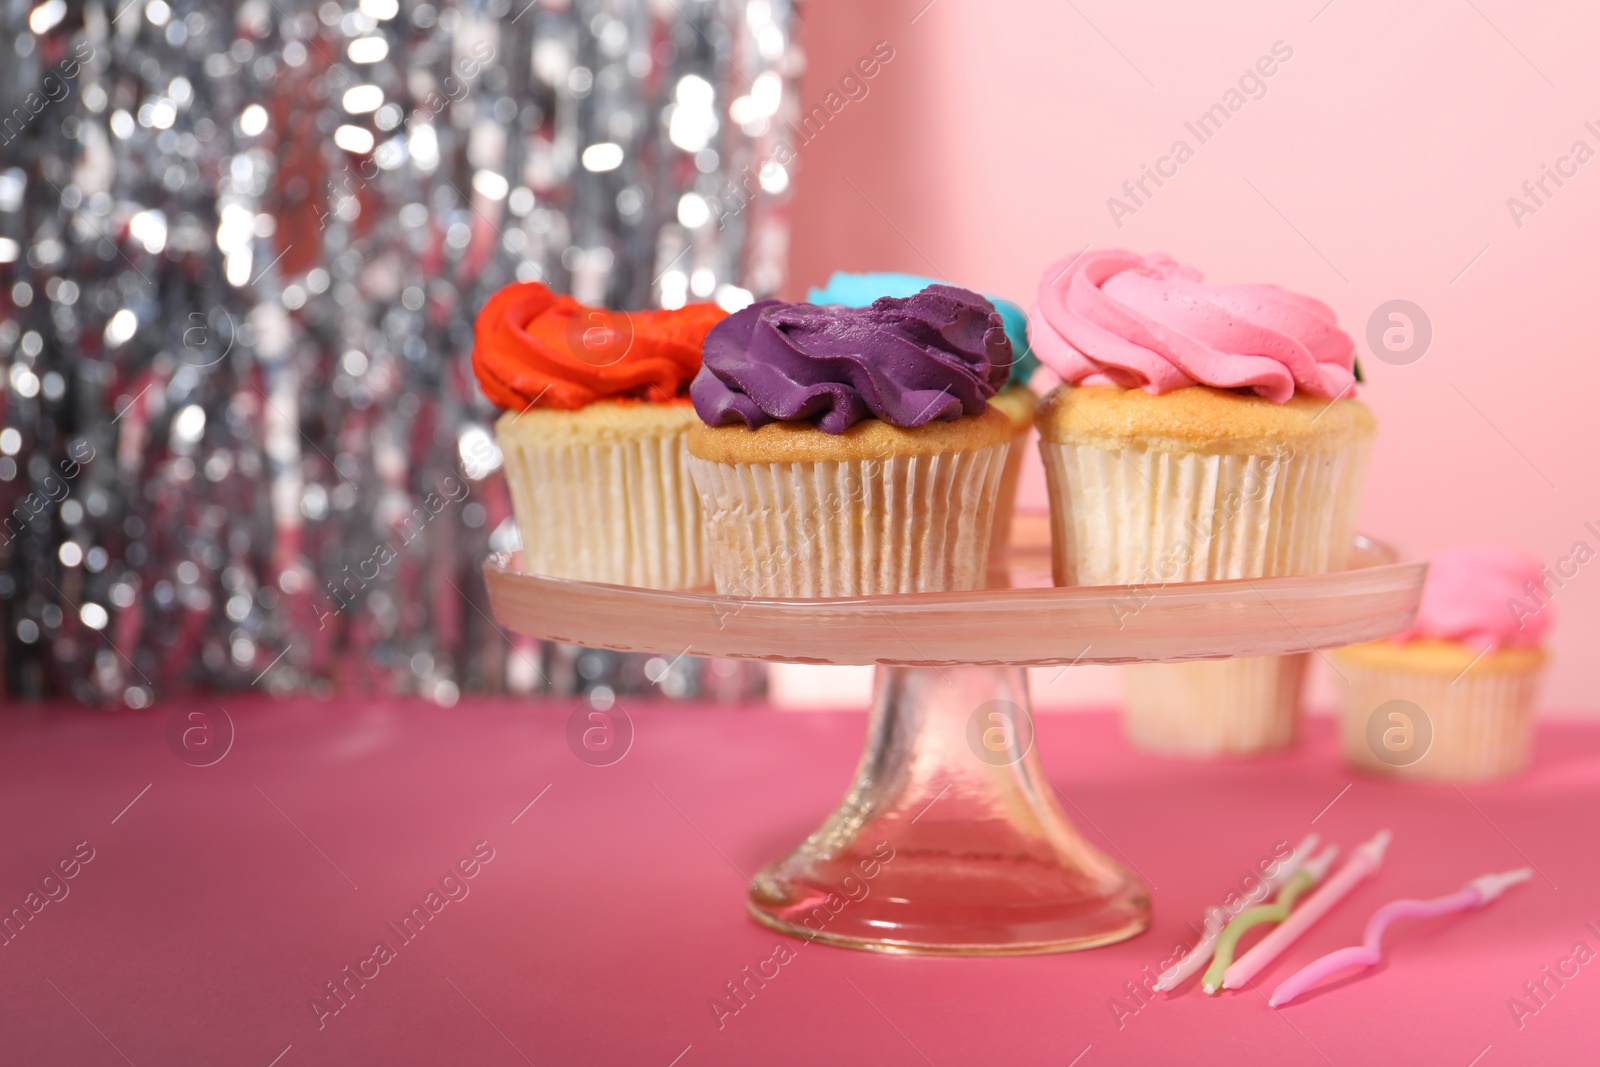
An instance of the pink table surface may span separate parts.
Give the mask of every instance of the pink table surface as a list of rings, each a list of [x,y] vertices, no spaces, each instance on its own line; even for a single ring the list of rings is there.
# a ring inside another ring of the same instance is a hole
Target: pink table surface
[[[1045,768],[1087,836],[1144,874],[1157,907],[1151,930],[1124,944],[1082,953],[1013,959],[896,958],[787,941],[744,917],[745,876],[796,843],[840,799],[861,744],[864,716],[630,706],[636,737],[626,758],[607,768],[580,763],[564,742],[568,704],[469,701],[451,710],[401,703],[279,705],[228,698],[238,737],[224,760],[203,769],[178,761],[165,740],[169,708],[109,717],[57,708],[0,716],[0,805],[5,827],[0,908],[22,907],[52,868],[85,841],[94,853],[0,952],[0,1062],[7,1064],[646,1064],[1144,1064],[1479,1064],[1596,1062],[1600,1040],[1600,962],[1573,963],[1575,944],[1600,949],[1600,723],[1544,723],[1534,773],[1514,785],[1465,789],[1401,786],[1353,774],[1336,763],[1331,723],[1313,722],[1308,742],[1287,758],[1216,764],[1174,762],[1131,753],[1111,715],[1041,716],[1037,731]],[[1532,863],[1541,874],[1480,914],[1392,930],[1386,967],[1274,1013],[1255,990],[1208,1000],[1192,988],[1144,1003],[1129,996],[1202,912],[1276,843],[1315,830],[1347,846],[1386,824],[1396,832],[1387,867],[1261,977],[1267,989],[1315,955],[1356,940],[1367,914],[1393,896],[1443,894],[1481,872]],[[408,944],[390,928],[482,840],[494,853]],[[795,955],[720,1026],[710,1002],[783,942]],[[348,966],[377,972],[320,1024],[312,1004]],[[1508,1004],[1541,979],[1550,993],[1518,1018]],[[382,940],[393,950],[387,963],[362,965]]]

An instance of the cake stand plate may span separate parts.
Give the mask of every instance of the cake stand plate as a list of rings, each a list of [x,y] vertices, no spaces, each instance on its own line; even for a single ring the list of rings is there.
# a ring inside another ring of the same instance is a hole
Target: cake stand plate
[[[484,564],[491,606],[501,625],[552,641],[616,650],[805,663],[878,665],[866,746],[854,780],[841,806],[792,853],[758,873],[749,889],[746,908],[757,921],[795,937],[900,954],[998,955],[1066,951],[1122,941],[1149,925],[1149,896],[1138,879],[1084,840],[1057,806],[1035,749],[1025,666],[1143,662],[1295,653],[1385,637],[1410,625],[1419,601],[1426,565],[1400,562],[1384,546],[1359,538],[1348,570],[1321,575],[1140,586],[1050,587],[1048,555],[1039,547],[1014,549],[1008,568],[983,591],[813,600],[754,599],[702,593],[675,593],[573,581],[520,572],[515,555],[497,554]]]

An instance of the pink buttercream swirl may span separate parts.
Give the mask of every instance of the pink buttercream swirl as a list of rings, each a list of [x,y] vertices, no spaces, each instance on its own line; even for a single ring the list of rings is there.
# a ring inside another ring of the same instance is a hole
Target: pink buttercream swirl
[[[1455,549],[1438,554],[1431,561],[1416,620],[1410,629],[1394,636],[1397,642],[1425,638],[1455,641],[1476,649],[1537,648],[1553,620],[1540,562],[1524,551],[1506,546],[1480,545]]]
[[[1198,271],[1163,254],[1144,256],[1124,250],[1094,250],[1054,264],[1041,278],[1036,304],[1029,319],[1031,341],[1040,360],[1071,384],[1141,388],[1154,395],[1198,384],[1224,389],[1248,389],[1276,403],[1286,402],[1298,391],[1332,400],[1353,393],[1354,343],[1337,325],[1333,309],[1312,298],[1268,284],[1206,285]]]

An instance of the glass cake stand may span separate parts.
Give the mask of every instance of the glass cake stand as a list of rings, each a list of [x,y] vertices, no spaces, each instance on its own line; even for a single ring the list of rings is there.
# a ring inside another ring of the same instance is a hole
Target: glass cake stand
[[[839,808],[793,852],[755,875],[746,900],[750,915],[766,926],[798,937],[882,952],[984,956],[1069,951],[1122,941],[1147,927],[1151,908],[1144,884],[1085,840],[1057,806],[1034,745],[1025,666],[1146,662],[1294,653],[1381,638],[1409,626],[1418,605],[1426,564],[1399,562],[1385,546],[1358,538],[1350,570],[1320,575],[1146,586],[1052,588],[1047,550],[1019,533],[1007,569],[992,573],[988,590],[839,599],[781,600],[658,591],[565,580],[520,572],[515,555],[495,554],[484,566],[493,613],[504,626],[524,634],[593,648],[814,664],[878,665],[866,745],[853,783]]]

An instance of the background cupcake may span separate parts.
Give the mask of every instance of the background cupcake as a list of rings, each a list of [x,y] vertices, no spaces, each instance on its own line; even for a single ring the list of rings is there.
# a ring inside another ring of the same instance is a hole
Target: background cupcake
[[[1050,267],[1041,280],[1029,327],[1035,352],[1066,383],[1043,400],[1037,418],[1051,504],[1053,569],[1057,584],[1161,584],[1322,572],[1345,566],[1352,545],[1363,477],[1376,423],[1365,407],[1350,398],[1355,387],[1353,343],[1321,302],[1271,285],[1206,285],[1197,271],[1162,256],[1114,250],[1088,252]],[[1167,668],[1159,665],[1130,669],[1129,735],[1135,742],[1163,750],[1194,753],[1247,752],[1284,745],[1293,737],[1298,679],[1292,667],[1273,658]]]
[[[1342,737],[1346,759],[1361,768],[1411,778],[1464,781],[1501,777],[1522,771],[1529,760],[1535,699],[1546,656],[1541,643],[1552,621],[1547,580],[1538,561],[1521,550],[1500,546],[1476,546],[1445,552],[1432,559],[1416,621],[1409,630],[1392,638],[1338,650],[1332,655],[1346,683]]]
[[[1003,561],[1007,549],[1023,463],[1038,399],[1028,385],[1040,364],[1029,343],[1026,313],[1018,305],[985,293],[985,297],[1000,315],[1012,347],[1012,358],[1004,385],[990,401],[1011,419],[1014,434],[997,496],[990,550],[991,560]],[[906,298],[939,281],[935,279],[909,274],[884,272],[868,273],[833,272],[824,288],[811,288],[806,299],[811,303],[863,308],[882,296]]]
[[[1248,657],[1167,664],[1134,664],[1123,667],[1126,732],[1135,745],[1148,751],[1190,756],[1244,755],[1287,748],[1297,740],[1301,723],[1301,705],[1310,653],[1292,655]]]
[[[688,589],[710,585],[710,571],[698,501],[684,467],[683,438],[694,419],[685,393],[699,366],[704,335],[727,314],[713,304],[695,304],[671,311],[622,312],[585,306],[534,281],[510,285],[490,298],[477,319],[472,364],[486,396],[505,411],[495,427],[523,546],[523,566],[532,572],[582,580],[668,589]]]
[[[1004,380],[1013,355],[998,314],[976,293],[936,284],[906,299],[884,299],[862,309],[760,302],[730,316],[707,335],[703,368],[690,391],[702,424],[689,433],[689,465],[705,511],[716,587],[726,594],[821,597],[978,588],[983,585],[994,504],[1012,432],[1009,420],[987,402]]]

